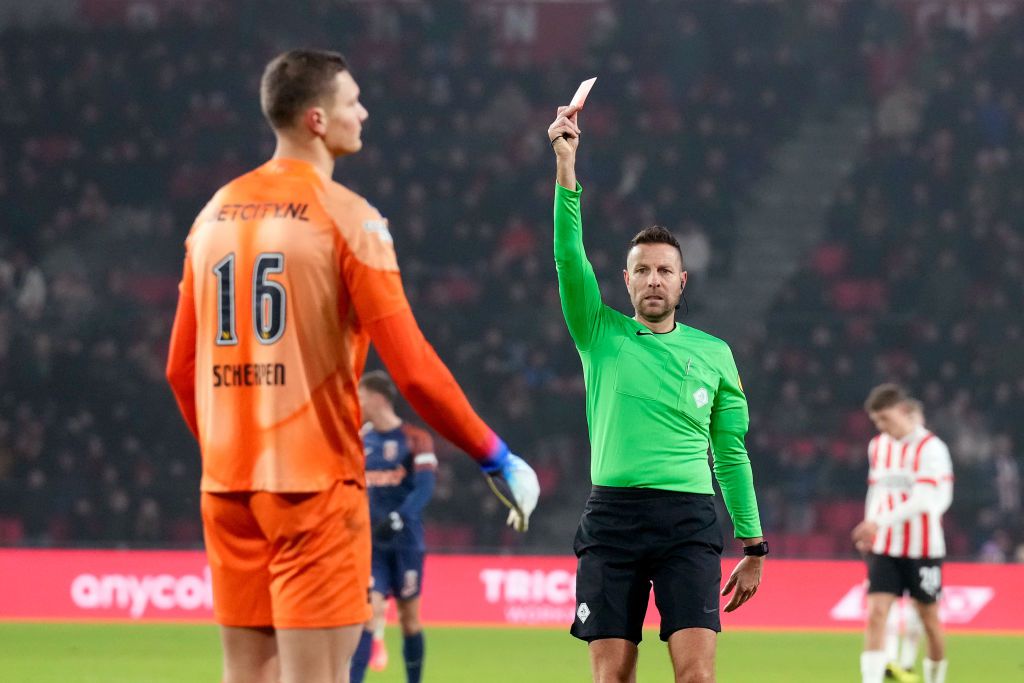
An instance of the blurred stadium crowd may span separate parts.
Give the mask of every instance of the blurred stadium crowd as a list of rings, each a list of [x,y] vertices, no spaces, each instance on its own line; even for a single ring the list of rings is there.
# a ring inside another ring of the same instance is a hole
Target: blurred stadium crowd
[[[437,547],[520,547],[565,553],[590,482],[581,365],[561,320],[549,240],[553,166],[543,130],[580,77],[598,73],[600,95],[587,104],[581,178],[596,191],[585,204],[588,252],[613,306],[629,306],[618,284],[625,243],[642,226],[662,222],[680,235],[694,281],[689,304],[700,306],[700,291],[731,272],[736,215],[757,178],[770,171],[772,150],[807,117],[827,117],[846,104],[870,103],[878,115],[857,167],[839,192],[828,215],[827,236],[780,295],[759,339],[732,340],[753,411],[750,447],[767,535],[791,555],[849,555],[848,531],[862,516],[869,425],[859,406],[871,385],[885,379],[902,379],[924,400],[930,425],[950,443],[956,466],[956,500],[948,517],[951,553],[999,561],[1024,560],[1019,447],[1023,442],[1024,356],[1021,352],[1024,230],[1024,126],[1024,24],[978,38],[948,29],[912,38],[906,15],[883,1],[723,3],[707,0],[676,4],[609,2],[592,14],[590,39],[569,61],[506,45],[490,16],[465,2],[310,4],[309,11],[280,14],[262,3],[199,3],[189,12],[82,28],[5,29],[0,36],[0,190],[7,223],[0,238],[0,544],[198,544],[198,454],[162,377],[185,233],[217,186],[269,158],[274,144],[258,109],[257,86],[263,63],[295,44],[336,47],[348,55],[370,114],[363,153],[342,162],[335,177],[367,196],[390,219],[410,301],[426,333],[493,428],[537,466],[544,492],[535,526],[523,541],[502,533],[495,505],[468,460],[442,450],[442,474],[428,517],[428,542]]]

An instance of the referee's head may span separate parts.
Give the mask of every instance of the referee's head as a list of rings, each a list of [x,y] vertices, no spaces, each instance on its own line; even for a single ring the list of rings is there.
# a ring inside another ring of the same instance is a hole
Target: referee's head
[[[683,255],[678,240],[665,226],[656,225],[642,230],[632,238],[627,256],[626,267],[623,272],[624,280],[638,319],[654,322],[660,322],[674,315],[686,285],[687,277]]]

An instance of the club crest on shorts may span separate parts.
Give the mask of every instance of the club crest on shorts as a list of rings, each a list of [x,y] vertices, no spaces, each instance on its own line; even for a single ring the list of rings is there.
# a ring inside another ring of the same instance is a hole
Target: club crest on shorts
[[[579,606],[576,612],[577,616],[582,624],[584,623],[591,613],[591,612],[586,602],[582,602]]]
[[[709,397],[707,391],[703,386],[696,391],[692,394],[696,407],[701,408],[705,406],[709,401]]]

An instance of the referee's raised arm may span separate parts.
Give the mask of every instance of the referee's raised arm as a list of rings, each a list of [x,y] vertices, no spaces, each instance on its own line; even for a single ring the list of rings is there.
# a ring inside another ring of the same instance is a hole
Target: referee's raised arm
[[[554,250],[561,305],[568,329],[578,349],[587,350],[598,332],[602,304],[599,286],[591,264],[587,260],[583,244],[580,199],[583,190],[576,179],[575,158],[579,142],[578,107],[558,107],[556,118],[548,129],[548,137],[556,157],[556,180],[554,210]]]
[[[577,184],[575,172],[575,156],[579,143],[580,129],[578,125],[578,108],[571,106],[558,107],[556,118],[548,129],[548,136],[557,158],[556,182],[563,188],[575,191]]]

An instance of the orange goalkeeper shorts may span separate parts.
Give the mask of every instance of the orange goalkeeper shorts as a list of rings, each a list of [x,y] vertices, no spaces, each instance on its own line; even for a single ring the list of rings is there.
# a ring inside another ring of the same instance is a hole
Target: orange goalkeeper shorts
[[[205,544],[212,577],[215,620],[226,626],[290,628],[329,628],[366,622],[371,614],[369,595],[371,567],[371,539],[368,504],[365,490],[353,483],[337,482],[330,490],[308,493],[274,493],[268,492],[202,493],[201,504]]]

